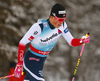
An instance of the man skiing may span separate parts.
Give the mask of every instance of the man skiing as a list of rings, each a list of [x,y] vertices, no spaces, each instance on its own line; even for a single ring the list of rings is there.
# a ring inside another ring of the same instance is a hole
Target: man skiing
[[[50,52],[56,43],[59,37],[62,35],[68,43],[69,45],[74,46],[79,46],[83,44],[84,43],[89,43],[89,37],[86,37],[86,36],[83,38],[78,39],[73,37],[69,31],[67,25],[65,21],[66,19],[66,13],[65,9],[62,5],[58,4],[56,4],[52,7],[49,19],[39,19],[36,23],[32,25],[30,29],[28,31],[20,41],[19,43],[18,56],[18,62],[16,66],[16,68],[14,72],[15,77],[16,77],[20,78],[23,70],[23,66],[24,68],[26,73],[24,81],[45,81],[44,77],[43,76],[42,71],[44,64],[45,61],[47,56],[48,56]],[[29,48],[27,52],[25,53],[25,47],[29,42],[30,44]],[[25,55],[24,56],[24,52],[25,54]]]

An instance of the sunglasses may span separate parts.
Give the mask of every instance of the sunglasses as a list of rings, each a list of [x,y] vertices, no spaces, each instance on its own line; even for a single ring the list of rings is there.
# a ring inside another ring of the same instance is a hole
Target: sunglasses
[[[56,19],[57,17],[57,21],[62,22],[64,22],[66,20],[66,16],[65,19],[59,18],[54,14],[53,14]]]

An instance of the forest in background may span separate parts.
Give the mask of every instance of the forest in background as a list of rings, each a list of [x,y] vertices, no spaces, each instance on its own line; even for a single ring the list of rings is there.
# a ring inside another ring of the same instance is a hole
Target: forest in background
[[[18,45],[20,40],[31,26],[33,24],[39,19],[45,19],[49,18],[51,8],[55,3],[59,3],[63,5],[66,9],[67,15],[66,23],[67,21],[68,28],[72,35],[76,38],[80,38],[88,32],[90,32],[90,43],[85,45],[85,46],[81,60],[80,65],[79,65],[75,80],[78,81],[99,81],[100,73],[100,60],[99,62],[100,56],[100,42],[99,44],[100,36],[100,0],[0,0],[0,76],[3,76],[8,75],[9,70],[10,66],[10,63],[14,62],[17,63],[17,57]],[[46,81],[71,81],[73,74],[82,46],[76,47],[72,47],[68,45],[68,44],[63,37],[60,37],[50,54],[47,58],[45,64],[43,71]],[[7,79],[2,80],[5,81],[7,81]],[[29,46],[27,46],[26,51],[28,47]]]

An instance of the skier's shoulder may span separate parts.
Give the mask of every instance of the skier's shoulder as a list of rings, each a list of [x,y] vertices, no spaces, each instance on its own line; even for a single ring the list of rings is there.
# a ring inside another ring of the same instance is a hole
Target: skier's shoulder
[[[37,22],[40,23],[47,22],[47,19],[38,19]]]
[[[67,33],[68,31],[67,23],[64,21],[62,25],[59,29],[64,33]]]
[[[69,31],[68,28],[67,24],[64,20],[63,24],[63,28],[65,34],[66,33]]]
[[[66,22],[65,21],[61,24],[63,25],[58,29],[64,30],[67,26]]]
[[[38,19],[36,23],[34,23],[31,27],[31,29],[37,30],[41,30],[42,33],[43,27],[43,21],[46,21],[43,19]]]
[[[67,26],[67,24],[64,20],[63,24],[63,28],[66,28]]]
[[[45,19],[38,19],[37,22],[37,23],[40,27],[42,32],[45,22],[47,22],[47,20]]]
[[[44,31],[42,30],[46,27],[49,27],[48,22],[49,19],[38,19],[38,21],[37,22],[39,26],[40,26],[42,31]]]

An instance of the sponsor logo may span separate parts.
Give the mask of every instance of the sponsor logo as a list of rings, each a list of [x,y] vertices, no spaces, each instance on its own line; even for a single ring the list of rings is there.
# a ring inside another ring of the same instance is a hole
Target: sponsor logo
[[[58,34],[62,33],[62,31],[58,29]]]
[[[36,35],[38,32],[36,31],[32,34]]]
[[[47,23],[46,22],[42,24],[44,24],[44,27],[47,27]]]
[[[45,55],[49,54],[49,52],[38,51],[40,52],[38,53]]]
[[[55,34],[54,34],[50,37],[45,39],[45,40],[40,39],[42,43],[43,42],[46,42],[51,39],[52,39],[58,35],[56,32]]]
[[[28,59],[31,60],[39,61],[40,59],[35,58],[31,57]]]
[[[27,39],[31,41],[35,38],[33,36],[29,36],[31,37]]]
[[[65,28],[64,33],[67,33],[68,31],[68,27],[66,27],[66,30]]]
[[[24,51],[22,50],[20,50],[20,61],[23,61],[23,57]]]
[[[65,14],[67,12],[65,11],[59,11],[59,14]]]
[[[67,15],[63,14],[63,18],[64,17]]]
[[[20,78],[20,74],[19,73],[15,73],[15,76],[19,78]]]
[[[43,76],[43,74],[41,70],[39,72],[40,76]]]

